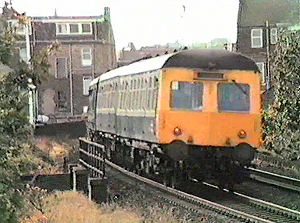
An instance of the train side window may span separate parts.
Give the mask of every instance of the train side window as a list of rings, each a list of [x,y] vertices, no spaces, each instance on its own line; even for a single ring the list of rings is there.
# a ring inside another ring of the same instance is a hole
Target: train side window
[[[127,102],[128,100],[128,82],[126,79],[125,83],[125,87],[124,94],[125,95],[124,100],[124,109],[127,110],[128,108]]]
[[[171,84],[171,94],[170,107],[177,110],[183,110],[200,111],[202,110],[203,98],[203,85],[202,83],[198,83],[182,82],[173,81]]]
[[[120,95],[121,93],[120,102],[120,109],[123,109],[124,95],[124,81],[122,81],[121,87],[121,91]]]
[[[228,83],[224,84],[218,84],[218,105],[219,111],[230,112],[249,112],[250,110],[250,86],[247,84],[231,83]]]
[[[152,99],[153,95],[151,94],[153,94],[152,87],[152,82],[153,80],[152,79],[154,78],[150,77],[149,81],[148,96],[147,106],[148,110],[151,110],[152,106]]]
[[[110,108],[110,102],[111,90],[110,85],[108,82],[107,89],[108,87],[107,92],[107,108]]]
[[[133,80],[131,80],[130,85],[130,103],[129,101],[130,107],[131,112],[133,109]]]
[[[158,94],[157,89],[158,91],[157,86],[158,83],[157,82],[157,78],[155,75],[153,78],[153,93],[152,106],[152,110],[155,109],[157,97],[157,92]]]
[[[145,109],[145,105],[146,91],[146,79],[144,78],[142,78],[142,96],[141,109],[144,110]]]
[[[139,77],[138,81],[138,85],[137,98],[137,110],[140,110],[141,100],[141,80]]]
[[[122,109],[124,109],[125,111],[126,107],[125,109],[126,103],[125,105],[126,97],[126,83],[124,80],[123,84],[124,82],[123,90],[123,94]]]
[[[110,86],[110,98],[109,102],[110,100],[109,107],[112,108],[113,100],[113,83],[111,83]]]
[[[124,83],[123,90],[123,95],[122,108],[123,109],[125,110],[125,106],[126,94],[126,83],[124,80],[123,85]]]
[[[134,79],[133,95],[133,109],[135,112],[136,108],[136,79]]]
[[[127,95],[126,108],[128,111],[130,107],[130,82],[128,79],[127,84],[127,88],[126,93]]]

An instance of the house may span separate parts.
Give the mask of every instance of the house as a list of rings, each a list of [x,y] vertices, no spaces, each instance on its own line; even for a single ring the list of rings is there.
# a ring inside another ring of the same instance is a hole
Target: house
[[[28,63],[31,58],[57,41],[59,46],[48,58],[49,70],[50,76],[43,80],[38,87],[38,113],[50,117],[49,122],[63,122],[76,120],[80,119],[84,107],[88,105],[88,87],[91,80],[105,72],[116,67],[115,42],[112,28],[110,20],[110,8],[104,7],[104,15],[96,16],[56,16],[58,15],[43,17],[26,17],[31,21],[24,26],[20,21],[20,14],[15,11],[7,2],[3,8],[2,16],[8,19],[8,25],[15,29],[16,33],[19,37],[18,48],[21,58]]]
[[[130,42],[127,47],[124,47],[119,53],[118,62],[118,66],[122,66],[127,65],[135,61],[142,59],[153,57],[160,55],[166,54],[167,53],[171,53],[178,49],[183,47],[178,43],[178,42],[166,44],[167,45],[162,45],[146,46],[142,47],[138,50],[137,50],[132,42]]]
[[[262,79],[263,84],[269,89],[271,85],[272,77],[270,66],[270,59],[275,47],[280,29],[299,23],[299,6],[300,8],[299,0],[239,0],[239,6],[237,26],[237,37],[236,50],[241,53],[253,59],[256,63],[263,74]]]

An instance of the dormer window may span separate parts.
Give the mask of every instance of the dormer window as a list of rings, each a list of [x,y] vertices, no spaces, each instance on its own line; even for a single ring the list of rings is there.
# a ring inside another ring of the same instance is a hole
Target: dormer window
[[[68,32],[68,25],[66,24],[57,24],[57,34],[67,34]]]
[[[81,24],[82,29],[82,33],[92,34],[90,33],[92,33],[91,24],[89,23],[87,24]]]
[[[90,23],[57,23],[56,26],[56,34],[59,35],[83,35],[92,34],[92,24]]]
[[[69,24],[70,29],[70,33],[73,34],[78,34],[79,32],[79,24]]]

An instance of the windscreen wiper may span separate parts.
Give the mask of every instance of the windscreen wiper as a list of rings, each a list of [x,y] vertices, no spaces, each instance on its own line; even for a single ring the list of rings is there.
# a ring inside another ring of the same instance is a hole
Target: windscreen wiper
[[[243,93],[244,94],[247,96],[249,96],[247,92],[243,89],[241,85],[239,84],[234,80],[231,81],[239,88],[237,89],[240,89]]]

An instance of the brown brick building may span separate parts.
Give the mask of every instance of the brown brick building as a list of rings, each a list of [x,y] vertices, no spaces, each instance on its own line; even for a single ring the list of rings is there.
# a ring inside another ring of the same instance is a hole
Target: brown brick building
[[[18,35],[22,37],[18,43],[19,52],[21,57],[26,61],[31,57],[52,44],[57,41],[60,45],[57,49],[48,59],[50,76],[45,79],[38,88],[38,113],[48,116],[50,118],[49,122],[61,122],[79,119],[83,111],[83,107],[88,105],[88,86],[90,81],[96,76],[116,67],[115,43],[112,28],[110,21],[110,11],[108,7],[104,7],[104,15],[98,16],[86,16],[64,17],[60,16],[40,17],[30,17],[30,24],[27,26],[22,26],[17,23],[16,11],[7,5],[3,9],[3,14],[15,28]]]
[[[163,45],[146,46],[142,47],[138,50],[137,50],[132,42],[130,42],[127,47],[123,48],[119,53],[118,60],[118,67],[126,65],[138,60],[157,56],[165,54],[174,52],[174,50],[177,50],[181,48],[181,45],[178,43],[168,44],[161,46]]]
[[[272,77],[270,70],[270,57],[275,48],[275,46],[280,29],[299,23],[299,6],[300,8],[299,0],[239,0],[239,6],[237,26],[237,42],[236,47],[237,51],[246,55],[255,61],[263,74],[262,80],[269,89]]]

